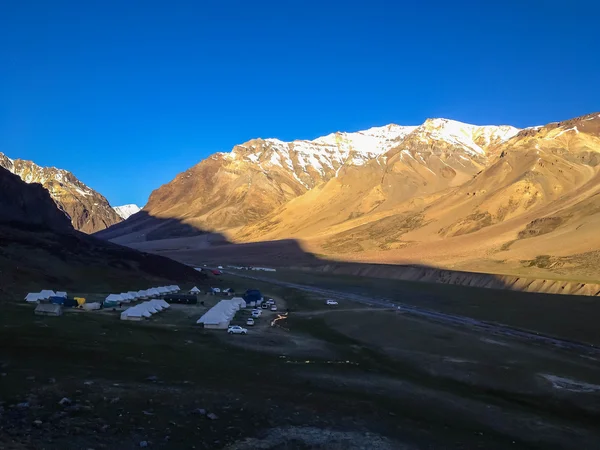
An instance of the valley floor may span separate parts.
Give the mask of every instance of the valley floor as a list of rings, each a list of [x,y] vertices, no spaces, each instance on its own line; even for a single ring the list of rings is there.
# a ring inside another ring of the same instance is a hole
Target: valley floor
[[[600,443],[600,433],[596,426],[600,418],[600,362],[597,356],[547,346],[514,337],[486,334],[471,328],[432,321],[390,308],[365,305],[350,299],[360,288],[360,281],[302,278],[303,284],[314,283],[338,291],[339,306],[327,307],[323,295],[261,280],[249,280],[232,274],[210,280],[215,286],[236,288],[256,287],[275,299],[290,315],[278,328],[268,326],[275,313],[267,313],[246,336],[227,336],[223,330],[204,330],[194,325],[200,314],[220,297],[206,296],[205,306],[172,306],[171,310],[140,323],[118,321],[118,312],[102,314],[69,314],[55,318],[37,318],[27,305],[8,303],[0,319],[0,448],[78,449],[83,448],[137,449],[144,440],[151,448],[226,448],[231,449],[324,448],[596,448]],[[476,309],[463,294],[464,305],[439,291],[409,295],[406,289],[401,296],[441,310]],[[557,330],[576,330],[577,325],[566,312]],[[539,321],[541,327],[551,327],[551,321]],[[529,327],[536,330],[533,316]],[[69,404],[58,404],[66,396]],[[243,314],[235,319],[243,324]]]

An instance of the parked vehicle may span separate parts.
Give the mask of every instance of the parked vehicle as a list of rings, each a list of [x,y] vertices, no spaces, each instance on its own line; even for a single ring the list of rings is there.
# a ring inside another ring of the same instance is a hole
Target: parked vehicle
[[[221,289],[219,288],[214,287],[216,288],[211,288],[212,292],[215,293],[220,293],[221,291]]]
[[[226,288],[221,291],[224,293],[229,293],[231,290],[231,288]]]
[[[271,305],[275,304],[275,303],[274,299],[270,298],[271,299],[268,299],[266,303],[268,304],[266,305]]]
[[[247,334],[247,329],[237,325],[235,326],[230,326],[228,329],[228,333],[231,334],[243,334],[243,335]]]
[[[252,318],[248,318],[246,324],[249,326],[253,326],[254,324],[254,319]]]
[[[271,306],[270,310],[273,311],[277,311],[277,306],[275,305],[271,305]]]
[[[262,314],[262,310],[258,309],[256,309],[251,312],[251,313],[254,318],[257,318],[261,316]]]
[[[264,302],[261,306],[262,309],[268,309],[268,305],[265,303]]]
[[[328,305],[338,305],[338,302],[333,300],[327,300],[326,303]]]

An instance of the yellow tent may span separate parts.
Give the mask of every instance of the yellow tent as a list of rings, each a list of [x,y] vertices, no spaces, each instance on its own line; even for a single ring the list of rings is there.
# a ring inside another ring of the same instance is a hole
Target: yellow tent
[[[74,300],[77,301],[78,307],[82,307],[82,305],[86,303],[86,299],[81,297],[74,297]]]

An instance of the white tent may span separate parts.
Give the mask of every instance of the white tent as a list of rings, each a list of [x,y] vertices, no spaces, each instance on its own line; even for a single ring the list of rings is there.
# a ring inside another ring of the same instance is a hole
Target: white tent
[[[179,286],[178,285],[174,285],[175,292],[179,292],[181,290]]]
[[[55,296],[65,298],[67,298],[67,292],[61,291],[57,291]]]
[[[205,328],[224,329],[228,328],[229,324],[235,313],[239,308],[239,303],[228,300],[222,300],[203,315],[196,323],[203,323]]]
[[[242,297],[233,297],[231,300],[232,303],[234,303],[238,304],[240,309],[245,308],[246,308],[247,305],[245,301]]]
[[[62,315],[62,306],[57,304],[47,303],[41,303],[37,305],[37,306],[34,312],[37,315],[58,316]]]
[[[40,299],[40,293],[29,293],[25,296],[25,300],[28,302],[38,302]]]
[[[188,292],[191,294],[197,294],[201,292],[200,289],[199,289],[195,286]]]
[[[157,288],[152,288],[147,291],[148,297],[156,297],[160,295],[160,293]]]
[[[165,309],[163,305],[162,307],[161,300],[157,299],[152,299],[154,300],[150,300],[148,303],[158,311],[160,312],[161,311],[164,309]]]
[[[129,320],[138,321],[142,319],[143,315],[141,310],[137,307],[131,307],[121,313],[120,319],[123,320]]]
[[[148,312],[147,304],[143,303],[136,306],[134,307],[143,315],[141,316],[147,317],[145,318],[151,317],[152,314],[149,310]]]
[[[105,301],[112,302],[122,302],[123,300],[121,294],[109,294],[105,299]]]
[[[158,299],[155,301],[160,302],[159,304],[165,309],[171,308],[170,307],[171,305],[163,299]]]
[[[137,295],[139,299],[143,299],[147,297],[147,291],[145,290],[139,290],[137,293]]]
[[[42,290],[39,294],[39,299],[48,299],[53,296],[55,296],[55,295],[54,291],[50,290]]]
[[[168,288],[164,287],[161,287],[157,288],[157,289],[160,294],[165,294],[170,292]]]
[[[143,305],[146,310],[147,311],[152,314],[156,314],[158,311],[149,301],[141,304],[142,305]]]
[[[138,292],[136,291],[128,291],[128,293],[133,301],[139,298]]]
[[[122,300],[124,303],[128,303],[133,300],[135,300],[135,299],[131,294],[127,293],[121,293]]]

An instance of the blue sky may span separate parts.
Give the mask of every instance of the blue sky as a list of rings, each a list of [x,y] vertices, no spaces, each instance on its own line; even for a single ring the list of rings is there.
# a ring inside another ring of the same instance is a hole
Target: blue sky
[[[255,137],[312,138],[338,130],[352,131],[389,123],[415,125],[430,117],[445,117],[477,124],[508,124],[523,127],[561,120],[600,110],[600,51],[598,47],[599,1],[576,0],[568,3],[551,0],[461,1],[276,1],[92,1],[35,1],[7,0],[0,3],[0,150],[10,156],[68,169],[88,185],[105,195],[113,205],[133,202],[143,205],[151,191],[215,151],[228,151],[234,145]]]

